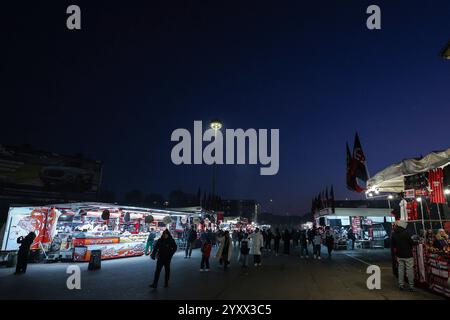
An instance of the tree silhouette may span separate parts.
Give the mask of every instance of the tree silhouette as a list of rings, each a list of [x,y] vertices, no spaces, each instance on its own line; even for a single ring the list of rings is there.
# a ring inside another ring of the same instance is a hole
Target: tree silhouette
[[[125,193],[124,200],[124,201],[126,205],[135,206],[143,206],[144,199],[144,195],[143,192],[137,189],[135,189],[131,191]]]

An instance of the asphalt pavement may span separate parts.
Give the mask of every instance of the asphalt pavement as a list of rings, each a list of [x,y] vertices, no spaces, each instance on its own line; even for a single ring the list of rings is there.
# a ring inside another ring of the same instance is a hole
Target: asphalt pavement
[[[386,300],[399,299],[443,299],[436,294],[418,289],[414,292],[405,292],[398,290],[395,278],[392,273],[389,250],[380,249],[364,250],[335,251],[331,260],[326,259],[326,252],[321,260],[301,259],[296,249],[289,255],[275,255],[271,252],[263,255],[262,266],[256,267],[251,264],[246,272],[237,263],[238,249],[234,250],[233,257],[229,270],[225,272],[214,255],[216,248],[212,252],[210,272],[200,272],[200,251],[195,249],[190,259],[184,259],[184,253],[179,250],[174,257],[172,263],[172,273],[169,288],[163,288],[164,271],[162,272],[158,289],[149,289],[156,263],[147,256],[102,261],[102,269],[94,271],[87,271],[88,263],[65,263],[29,264],[27,273],[23,275],[13,275],[14,268],[0,268],[0,299],[174,299],[178,300],[187,299],[259,299],[265,300],[286,299],[337,299],[341,300],[354,299]],[[369,276],[366,272],[368,265],[378,265],[381,271],[381,290],[369,290],[365,282]],[[81,272],[81,289],[68,290],[66,281],[69,276],[66,271],[70,265],[80,266]]]

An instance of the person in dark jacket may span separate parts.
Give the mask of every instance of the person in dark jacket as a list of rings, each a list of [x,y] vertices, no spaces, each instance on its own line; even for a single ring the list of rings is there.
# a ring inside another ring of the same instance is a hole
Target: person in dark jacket
[[[271,230],[272,229],[268,229],[267,234],[267,240],[265,244],[265,249],[269,251],[270,253],[271,249],[271,243],[274,235],[273,234]]]
[[[353,232],[352,227],[350,227],[347,234],[347,238],[351,241],[351,246],[352,250],[354,250],[356,237],[355,236]]]
[[[168,284],[170,276],[170,268],[171,260],[173,256],[177,250],[177,246],[175,241],[168,230],[166,228],[162,234],[161,238],[157,241],[152,252],[151,257],[153,260],[157,260],[155,273],[154,276],[154,280],[150,287],[156,289],[158,284],[160,273],[164,266],[165,272],[165,287],[168,287]]]
[[[391,245],[398,262],[398,282],[400,290],[404,290],[404,273],[406,268],[406,273],[409,285],[410,291],[414,291],[414,270],[413,247],[415,244],[406,228],[407,228],[407,222],[402,220],[397,221],[395,229],[391,237]]]
[[[192,250],[195,245],[195,243],[197,239],[197,233],[193,224],[189,230],[188,229],[187,237],[185,253],[185,259],[188,258],[190,258],[192,254]]]
[[[282,237],[281,238],[281,234],[278,228],[276,228],[274,236],[274,249],[276,256],[278,255],[279,251],[280,241]]]
[[[282,253],[289,255],[290,253],[290,248],[291,234],[288,229],[285,229],[284,234],[283,232],[283,236],[284,252]]]
[[[298,247],[299,239],[299,234],[297,230],[296,229],[292,229],[291,235],[293,242],[293,248],[294,248]]]
[[[156,232],[155,234],[154,228],[151,228],[149,235],[147,239],[145,250],[145,254],[148,255],[153,251],[154,242],[156,237]]]
[[[300,231],[299,239],[300,245],[300,258],[303,258],[304,256],[307,258],[309,258],[308,247],[307,248],[308,243],[308,239],[306,230],[301,230],[303,231]],[[306,253],[306,255],[303,254]]]
[[[22,236],[17,239],[17,243],[21,244],[20,245],[18,252],[18,257],[15,274],[22,274],[26,273],[27,266],[29,253],[30,252],[30,248],[33,243],[35,238],[36,238],[36,234],[34,232],[30,232],[27,236],[23,237]]]
[[[326,226],[325,229],[325,246],[327,247],[328,253],[328,259],[331,259],[331,255],[332,251],[334,248],[334,237],[333,230],[328,226]]]
[[[308,229],[307,234],[308,243],[312,245],[313,248],[312,249],[314,252],[314,246],[313,242],[315,233],[315,226],[313,226],[313,228]]]

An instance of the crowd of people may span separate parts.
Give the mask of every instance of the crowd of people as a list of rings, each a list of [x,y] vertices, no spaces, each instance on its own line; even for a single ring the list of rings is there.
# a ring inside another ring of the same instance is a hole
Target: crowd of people
[[[232,231],[218,229],[216,232],[207,229],[199,233],[194,224],[185,231],[184,238],[184,259],[190,259],[192,255],[192,250],[199,247],[201,252],[200,272],[210,272],[210,259],[213,249],[216,248],[215,257],[220,265],[226,271],[232,262],[233,252],[237,252],[237,262],[244,271],[248,270],[251,257],[254,267],[261,267],[263,254],[273,254],[277,256],[281,254],[290,255],[294,249],[300,248],[300,258],[309,258],[310,249],[314,259],[321,259],[322,246],[327,247],[328,259],[331,259],[334,246],[334,233],[330,227],[315,227],[307,230],[303,229],[281,230],[277,227],[273,232],[271,228],[264,229],[256,228],[251,231],[244,229],[236,229]],[[168,287],[170,275],[170,264],[172,256],[177,250],[177,246],[169,231],[166,230],[159,241],[154,242],[154,237],[150,235],[146,247],[146,254],[157,260],[154,280],[150,286],[156,289],[162,268],[165,268],[165,287]],[[283,242],[282,252],[280,254],[280,246]]]
[[[224,270],[228,269],[231,263],[233,254],[233,248],[237,248],[239,265],[246,271],[249,267],[249,256],[253,256],[253,263],[255,267],[261,267],[263,252],[272,253],[277,257],[280,253],[280,242],[283,241],[283,254],[290,255],[291,249],[300,248],[300,258],[309,258],[309,248],[312,248],[312,255],[314,259],[321,259],[322,245],[327,249],[328,259],[331,259],[336,235],[330,227],[314,227],[310,229],[287,230],[281,231],[278,227],[273,231],[269,229],[262,229],[257,228],[252,232],[242,229],[230,231],[220,229],[216,232],[207,229],[199,235],[194,225],[185,231],[185,259],[191,258],[193,249],[197,246],[198,241],[202,242],[200,248],[201,253],[200,272],[206,272],[210,271],[210,258],[213,247],[218,247],[215,256]],[[396,221],[391,238],[391,245],[393,257],[398,261],[398,283],[401,290],[405,290],[405,272],[410,292],[414,290],[414,275],[413,246],[417,244],[406,230],[407,221]],[[169,230],[165,230],[159,239],[155,241],[156,233],[152,228],[149,235],[144,252],[157,262],[153,281],[149,287],[157,288],[161,270],[165,268],[165,279],[164,286],[168,288],[170,277],[170,267],[172,258],[178,247]],[[30,248],[36,236],[32,231],[25,237],[20,237],[16,240],[20,245],[16,270],[16,274],[22,274],[26,272],[27,265]],[[439,241],[444,242],[448,245],[448,236],[441,229],[433,241],[439,246]],[[353,250],[355,238],[350,228],[347,237],[352,243]]]

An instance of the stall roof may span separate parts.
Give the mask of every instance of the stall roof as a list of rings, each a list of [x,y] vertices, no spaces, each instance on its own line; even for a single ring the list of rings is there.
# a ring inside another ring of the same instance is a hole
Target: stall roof
[[[377,190],[381,192],[404,192],[404,177],[415,174],[428,171],[435,168],[444,167],[450,164],[450,147],[448,150],[432,152],[431,153],[421,158],[417,158],[407,159],[386,168],[378,173],[367,181],[367,187],[368,191],[372,191]]]
[[[333,213],[331,208],[327,208],[322,210],[317,214],[315,218],[325,216],[346,216],[377,217],[388,217],[392,216],[392,209],[386,208],[335,208],[335,212]]]
[[[77,203],[66,203],[58,204],[44,205],[44,207],[53,207],[59,209],[66,209],[70,210],[75,211],[82,209],[100,209],[127,210],[132,211],[151,212],[163,214],[174,215],[186,215],[190,214],[187,212],[159,209],[147,208],[127,206],[121,206],[123,205],[105,203],[91,202],[79,202]]]

